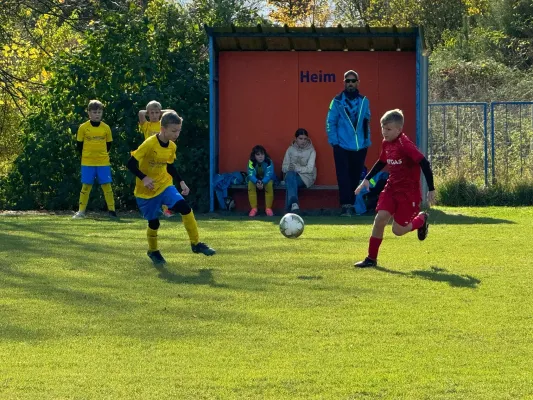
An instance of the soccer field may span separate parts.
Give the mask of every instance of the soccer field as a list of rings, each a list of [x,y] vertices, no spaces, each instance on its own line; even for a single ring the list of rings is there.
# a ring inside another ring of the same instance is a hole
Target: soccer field
[[[533,399],[533,208],[438,208],[431,211],[429,237],[421,243],[415,233],[395,238],[388,227],[380,250],[379,267],[355,270],[353,263],[365,258],[372,218],[305,217],[305,233],[294,241],[279,234],[278,218],[198,217],[201,238],[219,252],[211,258],[192,253],[179,217],[162,221],[158,241],[168,265],[155,268],[146,255],[146,222],[134,216],[115,222],[95,215],[84,220],[73,220],[67,215],[0,215],[0,399],[432,399]]]

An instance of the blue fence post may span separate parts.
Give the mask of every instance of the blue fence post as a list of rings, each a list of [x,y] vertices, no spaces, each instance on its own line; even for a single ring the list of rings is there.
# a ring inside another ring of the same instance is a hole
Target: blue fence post
[[[443,145],[446,149],[447,136],[446,138],[446,107],[443,107],[443,122],[442,120],[443,126]]]
[[[212,35],[209,35],[209,135],[210,139],[209,154],[209,180],[210,196],[209,211],[214,212],[214,184],[215,162],[215,144],[216,118],[216,104],[215,81],[215,56],[214,39]]]
[[[488,179],[488,147],[487,126],[488,110],[487,103],[483,103],[484,125],[484,129],[483,127],[484,135],[484,158],[485,156],[484,164],[485,186],[489,186]]]
[[[433,135],[432,124],[433,124],[432,119],[432,111],[433,107],[429,106],[428,108],[429,110],[429,114],[428,133],[428,158],[431,162],[433,161],[432,156]]]
[[[457,103],[456,108],[456,132],[458,143],[461,143],[461,131],[459,123],[459,106]],[[460,165],[460,146],[457,146],[457,158],[456,156],[457,161],[456,162],[457,168],[459,171]]]
[[[522,104],[520,104],[519,107],[519,122],[520,142],[519,152],[520,158],[520,174],[521,178],[523,174],[523,159],[522,155],[523,155],[522,149],[523,145],[522,123]]]
[[[465,129],[477,120],[474,114],[466,114],[459,112],[463,106],[464,111],[474,106],[483,108],[483,151],[484,175],[485,187],[495,183],[499,180],[523,178],[533,166],[533,159],[523,150],[524,146],[533,146],[533,141],[528,133],[530,124],[524,122],[524,118],[531,119],[531,125],[533,129],[533,101],[496,101],[490,103],[489,111],[489,103],[479,102],[463,102],[433,103],[429,104],[430,132],[430,145],[429,152],[433,163],[443,162],[444,168],[462,157],[461,147]],[[476,179],[482,177],[480,168],[471,171]],[[453,116],[455,117],[456,128],[448,126],[448,121]],[[442,118],[442,127],[438,126],[436,130],[433,123],[434,118],[440,121]],[[431,114],[435,106],[443,107],[438,115]],[[526,117],[523,114],[525,106],[531,107]],[[456,107],[455,114],[451,114],[447,107]],[[496,149],[499,145],[498,151],[505,153],[499,153],[500,159],[496,160]],[[453,142],[451,148],[448,139],[448,135]],[[488,127],[490,111],[490,133]],[[501,108],[500,114],[496,115],[496,111]],[[496,176],[496,166],[500,176]],[[458,164],[459,167],[465,166]]]
[[[508,129],[508,108],[509,104],[507,102],[505,105],[505,154],[504,152],[505,158],[505,179],[507,180],[509,177],[508,160],[509,162],[509,154],[508,148],[509,150],[510,141]]]
[[[494,112],[496,103],[492,101],[491,106],[491,168],[492,174],[491,183],[495,185],[495,119]]]

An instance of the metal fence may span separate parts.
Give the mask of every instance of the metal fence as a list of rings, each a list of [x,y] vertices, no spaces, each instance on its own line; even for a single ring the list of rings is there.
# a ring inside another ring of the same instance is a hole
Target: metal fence
[[[514,181],[533,178],[533,102],[494,102],[490,103],[474,102],[455,102],[453,103],[431,103],[428,108],[428,157],[437,176],[463,176],[475,183],[488,185],[499,180]]]
[[[491,149],[492,171],[493,181],[499,180],[512,181],[518,179],[531,179],[533,176],[533,158],[532,154],[533,146],[533,102],[494,102],[490,104],[491,110],[491,131],[492,145]]]

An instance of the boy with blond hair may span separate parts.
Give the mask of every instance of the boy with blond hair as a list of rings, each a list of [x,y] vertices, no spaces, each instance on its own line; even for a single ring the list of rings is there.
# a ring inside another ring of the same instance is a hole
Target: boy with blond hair
[[[163,113],[170,110],[163,110],[161,104],[155,100],[151,100],[147,105],[145,110],[140,110],[138,114],[139,120],[139,128],[144,137],[145,140],[154,135],[159,134],[161,127],[161,117]],[[169,211],[167,207],[163,205],[162,209],[163,211],[163,215],[168,218],[172,217],[173,213]]]
[[[112,141],[112,135],[110,127],[102,121],[104,106],[99,100],[90,100],[87,110],[90,120],[80,125],[77,134],[77,146],[78,150],[81,155],[81,177],[82,187],[79,200],[79,208],[73,218],[84,218],[86,214],[86,210],[91,190],[96,178],[102,189],[108,209],[109,216],[116,219],[115,204],[111,184],[112,180],[109,153]]]
[[[395,109],[386,112],[381,119],[381,123],[383,139],[381,153],[379,159],[355,191],[356,196],[364,188],[369,189],[369,181],[387,165],[390,173],[385,187],[380,194],[376,209],[377,213],[375,218],[369,243],[368,255],[363,261],[357,262],[354,266],[360,268],[377,266],[377,259],[379,248],[383,239],[384,230],[389,221],[393,217],[392,232],[399,237],[411,231],[417,230],[419,240],[424,240],[428,233],[428,213],[420,211],[421,194],[420,169],[424,174],[428,187],[427,199],[429,204],[435,203],[435,191],[432,171],[428,161],[411,140],[403,133],[404,117],[401,110]]]
[[[148,222],[147,234],[148,246],[147,254],[154,264],[166,264],[165,260],[161,254],[158,245],[158,230],[160,225],[159,216],[163,205],[167,206],[172,212],[180,213],[191,244],[191,250],[195,253],[201,253],[208,256],[213,255],[217,252],[206,244],[199,241],[198,227],[192,210],[173,184],[173,178],[178,182],[184,196],[189,193],[189,188],[179,175],[173,163],[176,158],[176,141],[180,134],[183,120],[175,111],[166,111],[161,118],[161,129],[159,133],[148,138],[132,155],[127,164],[128,169],[136,176],[135,196],[139,208],[143,216]]]
[[[162,109],[162,105],[158,102],[152,99],[147,105],[145,110],[140,110],[138,114],[139,120],[139,128],[144,137],[145,140],[154,135],[160,133],[161,124],[160,120],[163,113],[167,111]]]

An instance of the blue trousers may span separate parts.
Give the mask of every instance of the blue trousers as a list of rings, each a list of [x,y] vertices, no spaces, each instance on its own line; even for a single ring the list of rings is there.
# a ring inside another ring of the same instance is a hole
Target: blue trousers
[[[285,176],[286,191],[286,195],[285,206],[287,211],[290,211],[292,203],[298,203],[298,188],[306,187],[303,181],[298,173],[294,171],[288,171]]]

